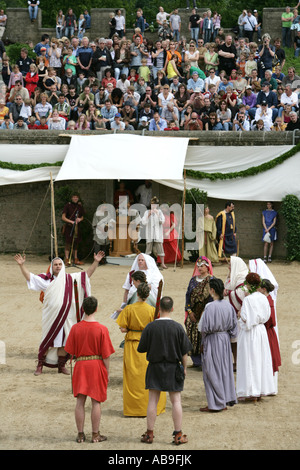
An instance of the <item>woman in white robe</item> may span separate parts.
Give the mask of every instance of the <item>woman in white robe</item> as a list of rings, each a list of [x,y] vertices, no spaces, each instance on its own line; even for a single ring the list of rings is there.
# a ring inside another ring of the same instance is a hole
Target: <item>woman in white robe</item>
[[[269,303],[266,296],[257,291],[260,284],[260,278],[258,274],[254,273],[249,273],[246,278],[250,294],[244,299],[240,314],[239,322],[239,329],[237,345],[237,363],[236,386],[236,391],[238,399],[247,399],[256,400],[263,396],[275,394],[275,388],[273,376],[272,358],[266,329],[264,325],[269,318],[271,313]]]
[[[135,258],[130,271],[127,275],[125,282],[123,286],[124,292],[123,302],[119,310],[121,310],[126,306],[130,299],[136,292],[136,288],[133,282],[132,277],[132,273],[136,271],[141,271],[145,273],[147,280],[147,282],[150,286],[150,294],[156,301],[160,279],[163,281],[163,277],[156,264],[154,259],[149,255],[141,253]]]

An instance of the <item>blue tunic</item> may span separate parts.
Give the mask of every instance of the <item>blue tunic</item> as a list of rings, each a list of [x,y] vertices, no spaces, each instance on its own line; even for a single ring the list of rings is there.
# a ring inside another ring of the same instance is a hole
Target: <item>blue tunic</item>
[[[262,212],[262,213],[264,217],[266,227],[269,228],[272,224],[277,216],[277,213],[274,209],[270,210],[267,209]],[[271,238],[271,240],[272,242],[277,240],[277,231],[275,226],[269,231]],[[262,240],[265,235],[265,229],[263,229],[263,233]]]

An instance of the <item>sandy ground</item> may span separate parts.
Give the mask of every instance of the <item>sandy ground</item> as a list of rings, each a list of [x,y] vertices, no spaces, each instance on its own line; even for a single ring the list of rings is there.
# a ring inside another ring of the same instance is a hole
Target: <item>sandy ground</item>
[[[60,374],[54,369],[46,368],[41,376],[35,378],[34,373],[41,332],[41,304],[36,293],[29,291],[12,255],[1,255],[1,319],[0,340],[5,346],[5,355],[0,364],[0,450],[7,450],[105,450],[113,452],[122,450],[139,451],[171,451],[178,452],[192,450],[261,450],[265,449],[280,450],[300,449],[299,417],[300,413],[299,391],[300,355],[295,347],[300,351],[300,324],[298,287],[300,283],[300,263],[273,262],[271,266],[273,273],[279,284],[277,311],[282,362],[279,377],[279,392],[277,396],[264,398],[258,403],[241,403],[221,413],[200,413],[199,408],[206,405],[206,399],[201,371],[189,367],[182,398],[183,408],[183,431],[188,435],[189,441],[185,446],[175,448],[171,443],[173,428],[170,402],[168,398],[166,412],[157,418],[155,429],[155,440],[152,446],[140,443],[140,436],[146,429],[146,418],[124,418],[122,412],[122,372],[123,350],[118,347],[123,337],[114,321],[109,316],[120,305],[123,293],[122,286],[129,267],[106,265],[97,269],[92,278],[92,292],[99,300],[98,320],[107,326],[116,352],[111,358],[108,399],[102,406],[101,433],[107,435],[108,440],[100,444],[91,444],[90,403],[88,399],[85,429],[87,440],[84,444],[79,445],[74,441],[77,433],[74,418],[75,399],[72,395],[70,377]],[[194,267],[188,262],[183,268],[170,266],[164,273],[166,287],[164,293],[172,296],[175,303],[174,319],[183,324],[185,292]],[[34,273],[44,272],[49,265],[47,258],[27,255],[27,267]],[[228,268],[224,265],[214,266],[214,274],[225,280]]]

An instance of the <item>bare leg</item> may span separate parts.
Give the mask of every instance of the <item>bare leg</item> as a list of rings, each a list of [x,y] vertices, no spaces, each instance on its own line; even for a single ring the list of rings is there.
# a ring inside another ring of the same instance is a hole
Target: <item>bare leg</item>
[[[157,407],[160,396],[160,391],[156,390],[149,390],[149,396],[147,412],[147,429],[153,431],[156,419],[157,413]]]
[[[269,258],[273,257],[272,256],[272,255],[274,244],[273,242],[270,243],[269,252]]]
[[[101,416],[101,403],[93,399],[91,399],[92,405],[91,416],[92,428],[92,432],[96,433],[99,431]]]
[[[78,432],[81,433],[85,432],[84,431],[85,413],[85,408],[86,396],[81,394],[77,396],[77,400],[75,410],[75,420]]]
[[[172,415],[174,426],[174,430],[179,432],[182,428],[182,413],[181,396],[181,392],[169,392],[170,400],[172,404]]]

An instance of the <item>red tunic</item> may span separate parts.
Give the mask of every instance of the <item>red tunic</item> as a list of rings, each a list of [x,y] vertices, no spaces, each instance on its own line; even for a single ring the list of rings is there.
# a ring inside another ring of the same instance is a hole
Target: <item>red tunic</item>
[[[274,304],[272,297],[269,294],[267,298],[270,305],[271,311],[271,315],[269,319],[265,324],[267,331],[271,353],[273,366],[273,373],[278,372],[279,368],[281,365],[281,358],[278,340],[276,332],[274,328],[276,325],[276,320]]]
[[[170,233],[169,238],[164,238],[163,247],[165,255],[164,261],[167,265],[167,263],[174,263],[175,261],[180,262],[182,258],[182,256],[178,246],[178,233],[175,227]],[[177,221],[173,212],[171,212],[170,217],[167,215],[165,215],[165,221],[163,226],[164,234],[169,230],[173,223],[177,226]],[[157,260],[159,264],[161,261],[159,256]]]
[[[83,320],[72,327],[66,343],[65,350],[70,354],[77,357],[98,355],[105,359],[115,352],[111,342],[108,330],[105,326],[97,322],[88,322]],[[93,360],[85,360],[76,362],[72,379],[73,391],[75,397],[79,394],[85,395],[90,397],[101,403],[107,400],[108,373],[102,359],[95,359]]]

